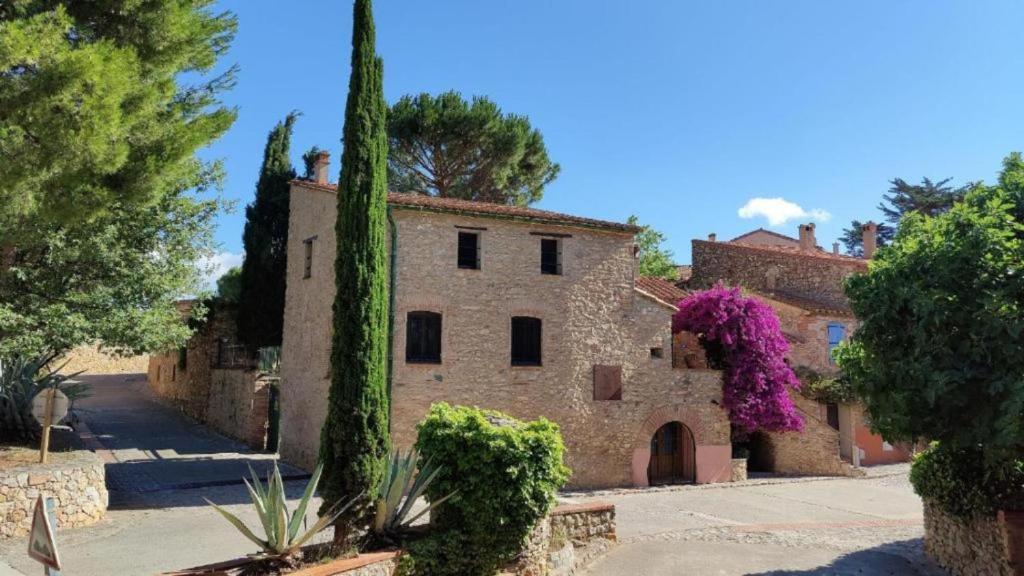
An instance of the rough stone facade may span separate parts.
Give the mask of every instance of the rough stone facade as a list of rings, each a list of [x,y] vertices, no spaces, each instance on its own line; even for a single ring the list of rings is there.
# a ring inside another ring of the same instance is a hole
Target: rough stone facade
[[[1013,576],[1024,572],[1024,565],[1019,566],[1023,571],[1015,572],[1010,560],[1010,551],[1007,546],[1005,527],[999,518],[994,517],[965,520],[947,514],[937,505],[926,500],[924,506],[925,540],[925,552],[940,565],[948,570],[955,576]]]
[[[608,550],[617,541],[616,530],[615,509],[613,505],[600,502],[558,506],[534,528],[520,557],[507,573],[519,576],[568,576],[585,568],[596,558]]]
[[[397,446],[407,447],[415,440],[415,427],[435,401],[498,409],[523,420],[544,416],[560,424],[567,448],[567,463],[574,471],[570,484],[577,487],[646,485],[651,436],[663,424],[679,420],[694,433],[698,483],[730,480],[729,422],[721,405],[721,373],[714,371],[672,368],[671,306],[634,290],[633,232],[408,207],[391,206],[398,239],[395,249],[394,363],[392,433]],[[335,191],[327,187],[297,183],[292,186],[282,377],[282,457],[311,468],[318,452],[320,430],[326,411],[333,293]],[[441,363],[421,364],[405,362],[406,315],[417,310],[442,314]],[[510,364],[510,323],[512,316],[530,316],[542,320],[542,366],[520,367]],[[594,401],[594,366],[621,367],[621,400]],[[480,269],[457,268],[457,241],[460,230],[479,233]],[[558,238],[561,244],[562,275],[540,274],[540,238]],[[306,274],[306,255],[312,256]]]
[[[104,464],[93,452],[78,451],[70,454],[63,453],[55,455],[52,462],[45,464],[31,464],[0,470],[0,538],[20,537],[27,535],[31,527],[33,510],[40,494],[55,498],[57,502],[56,515],[58,528],[74,528],[89,525],[102,519],[108,506],[108,494],[105,484]]]
[[[148,385],[156,395],[172,404],[194,419],[207,425],[225,435],[242,441],[261,451],[266,445],[270,380],[263,378],[250,360],[235,343],[235,319],[233,308],[221,306],[211,310],[206,322],[188,342],[184,351],[177,350],[158,355],[150,356],[147,377]]]

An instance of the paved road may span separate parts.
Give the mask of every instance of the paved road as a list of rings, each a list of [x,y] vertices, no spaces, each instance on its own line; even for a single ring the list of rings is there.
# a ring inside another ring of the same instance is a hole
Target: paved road
[[[173,409],[156,402],[146,389],[142,375],[81,377],[93,385],[93,395],[75,407],[104,449],[98,451],[107,461],[106,469],[112,504],[105,519],[94,526],[58,532],[58,543],[67,576],[94,576],[151,574],[234,558],[253,552],[255,547],[205,503],[207,498],[244,517],[255,527],[259,522],[249,510],[249,497],[240,481],[250,464],[261,474],[273,460],[273,456],[254,452],[242,445],[199,426]],[[0,542],[0,576],[41,573],[41,567],[26,557],[24,540]],[[305,485],[305,475],[293,468],[282,466],[282,473],[304,479],[288,482],[290,497],[299,498]]]
[[[897,475],[861,479],[787,480],[772,484],[713,487],[681,487],[669,491],[602,494],[617,506],[619,545],[590,568],[588,576],[751,575],[902,575],[935,576],[946,574],[924,557],[921,541],[923,534],[921,503],[908,484],[905,467],[886,470]]]

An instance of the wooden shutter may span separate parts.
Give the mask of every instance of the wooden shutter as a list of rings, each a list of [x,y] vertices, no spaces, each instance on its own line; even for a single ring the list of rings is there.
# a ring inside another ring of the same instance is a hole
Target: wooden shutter
[[[622,399],[622,366],[597,365],[593,365],[593,371],[594,401],[618,400]]]

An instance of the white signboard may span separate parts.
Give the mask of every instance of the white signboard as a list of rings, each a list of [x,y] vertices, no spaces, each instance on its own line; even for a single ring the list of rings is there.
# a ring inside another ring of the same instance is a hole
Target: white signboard
[[[56,545],[53,528],[50,523],[50,519],[47,514],[45,508],[44,498],[40,494],[35,506],[33,520],[29,538],[28,555],[48,568],[60,571],[61,565]]]
[[[66,395],[58,389],[47,388],[35,396],[33,400],[32,413],[35,419],[43,426],[47,425],[46,412],[48,397],[52,394],[53,398],[51,406],[49,424],[56,425],[67,415],[69,407],[69,401]]]

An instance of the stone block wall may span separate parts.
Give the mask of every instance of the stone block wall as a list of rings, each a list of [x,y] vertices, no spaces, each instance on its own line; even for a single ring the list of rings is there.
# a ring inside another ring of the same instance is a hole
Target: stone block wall
[[[1010,560],[1009,551],[1007,547],[1005,525],[996,517],[981,518],[966,520],[954,517],[946,513],[936,504],[926,500],[924,504],[925,544],[925,552],[940,565],[948,570],[955,576],[1014,576],[1023,572],[1015,572]]]
[[[672,368],[671,308],[634,290],[633,238],[630,233],[394,208],[397,231],[392,434],[397,447],[408,447],[415,441],[415,428],[434,402],[440,401],[500,410],[520,419],[547,418],[559,424],[567,447],[566,462],[575,471],[569,483],[574,487],[645,486],[651,436],[663,424],[677,419],[691,429],[696,442],[698,483],[730,480],[730,426],[721,402],[721,372],[710,370]],[[320,430],[326,413],[333,293],[335,193],[293,184],[289,227],[287,289],[282,366],[282,458],[305,467],[312,467],[317,457]],[[405,362],[406,316],[416,310],[442,314],[442,350],[439,364],[420,364]],[[528,315],[542,320],[542,366],[523,367],[510,365],[510,318]],[[594,365],[622,367],[622,400],[594,400]],[[459,269],[456,264],[458,232],[469,229],[479,233],[481,269]],[[540,237],[559,237],[563,254],[562,275],[540,274]],[[306,241],[311,241],[313,258],[309,277],[303,273]]]
[[[227,436],[241,440],[250,446],[260,450],[265,449],[268,420],[269,396],[271,380],[260,375],[257,371],[237,369],[212,369],[206,423],[214,429]]]
[[[564,504],[557,507],[535,527],[528,539],[527,545],[514,565],[506,573],[513,573],[517,576],[568,576],[582,570],[596,558],[608,550],[617,541],[616,530],[615,509],[613,505],[602,502],[590,502],[581,504]]]
[[[860,474],[853,466],[841,459],[839,451],[839,432],[825,422],[818,403],[792,391],[790,395],[804,420],[804,430],[800,432],[772,433],[766,434],[771,447],[774,472],[782,474],[803,474],[853,476]]]
[[[39,494],[57,499],[56,517],[58,529],[81,527],[99,521],[105,514],[108,503],[108,494],[105,484],[104,464],[94,453],[86,451],[53,454],[53,462],[45,464],[32,464],[0,470],[0,539],[27,535],[31,527],[33,510]]]

